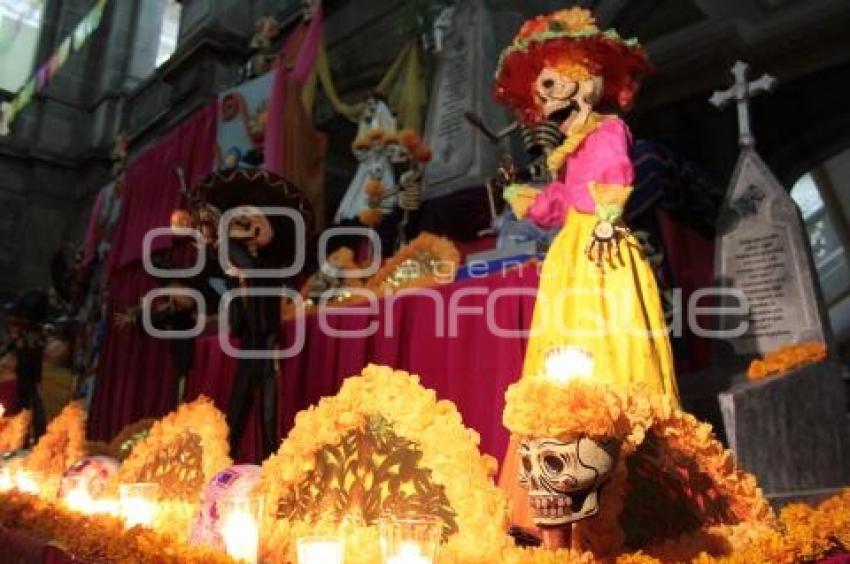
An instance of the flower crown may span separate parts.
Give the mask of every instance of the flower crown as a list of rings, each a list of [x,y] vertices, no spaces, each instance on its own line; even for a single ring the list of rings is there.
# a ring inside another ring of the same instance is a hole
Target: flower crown
[[[523,122],[535,123],[542,117],[530,87],[543,67],[550,66],[558,68],[559,72],[575,80],[585,80],[591,75],[604,76],[605,84],[600,105],[611,108],[628,109],[642,78],[653,69],[637,39],[622,39],[614,29],[600,30],[592,13],[584,8],[575,7],[532,18],[523,24],[511,43],[500,55],[495,75],[494,94],[496,101],[510,107]]]
[[[577,7],[573,7],[545,15],[541,15],[525,22],[520,29],[514,42],[527,40],[536,35],[546,33],[590,34],[599,32],[595,18],[589,10]]]

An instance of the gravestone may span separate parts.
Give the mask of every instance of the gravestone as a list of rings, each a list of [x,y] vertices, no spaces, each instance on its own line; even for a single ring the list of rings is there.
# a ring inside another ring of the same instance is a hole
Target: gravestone
[[[450,26],[444,33],[441,52],[436,55],[437,62],[423,141],[432,149],[433,158],[424,171],[423,188],[423,199],[427,200],[443,196],[460,189],[483,186],[483,179],[495,172],[499,148],[484,138],[463,118],[466,112],[476,113],[492,130],[502,129],[508,122],[507,116],[492,100],[490,93],[499,51],[495,36],[493,17],[482,0],[460,0],[454,8]],[[482,187],[482,198],[487,197]]]
[[[718,286],[738,292],[719,301],[727,308],[737,308],[735,313],[721,314],[711,369],[698,376],[707,390],[714,386],[725,436],[740,465],[755,475],[768,497],[786,502],[850,484],[850,446],[842,367],[831,359],[797,369],[791,373],[755,382],[748,381],[745,370],[750,361],[786,346],[809,342],[823,343],[830,351],[832,336],[801,215],[793,200],[757,154],[749,124],[748,99],[758,91],[772,89],[774,79],[765,76],[751,83],[746,80],[747,65],[738,61],[731,71],[737,80],[731,90],[714,94],[711,102],[720,107],[733,100],[737,102],[741,152],[723,205],[718,226],[715,265]]]
[[[720,328],[729,331],[731,335],[722,339],[728,346],[724,353],[743,357],[760,356],[787,345],[809,342],[830,343],[830,330],[806,233],[798,208],[790,196],[753,149],[749,147],[743,150],[735,170],[732,183],[721,211],[717,237],[716,274],[721,286],[738,290],[745,299],[746,306],[740,315],[721,316]],[[747,326],[745,331],[733,330]],[[731,300],[726,300],[725,305],[732,305]]]

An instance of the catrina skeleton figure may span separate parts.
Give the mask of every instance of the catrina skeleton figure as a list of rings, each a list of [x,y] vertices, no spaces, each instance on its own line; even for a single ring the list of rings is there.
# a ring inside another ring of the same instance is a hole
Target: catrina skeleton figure
[[[548,155],[547,163],[554,180],[542,190],[515,184],[506,188],[505,197],[517,216],[544,228],[561,227],[544,262],[523,372],[523,376],[544,374],[546,353],[563,346],[580,347],[594,358],[593,377],[616,387],[638,385],[653,393],[666,394],[677,401],[671,349],[656,281],[639,245],[622,220],[623,209],[631,191],[634,174],[629,155],[630,133],[624,122],[612,112],[628,109],[642,77],[651,69],[645,53],[635,40],[622,40],[614,30],[600,31],[590,11],[573,7],[527,21],[500,57],[494,89],[495,99],[510,108],[521,122],[531,126],[543,120],[557,123],[566,140]],[[518,524],[530,525],[525,492],[516,486],[518,444],[511,445],[502,476],[502,485],[519,497],[513,504]]]

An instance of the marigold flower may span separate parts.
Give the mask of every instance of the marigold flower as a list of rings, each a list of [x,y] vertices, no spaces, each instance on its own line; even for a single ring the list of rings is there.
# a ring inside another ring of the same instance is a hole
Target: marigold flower
[[[361,211],[358,217],[361,223],[367,226],[374,227],[378,225],[382,222],[383,218],[383,213],[380,209],[372,208],[368,208]]]
[[[368,179],[365,184],[365,191],[366,195],[372,198],[379,198],[383,196],[385,191],[385,188],[383,184],[380,180],[372,179]]]

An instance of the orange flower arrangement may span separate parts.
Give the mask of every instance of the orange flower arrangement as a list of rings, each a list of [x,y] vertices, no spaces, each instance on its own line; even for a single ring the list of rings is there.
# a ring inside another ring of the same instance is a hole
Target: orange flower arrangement
[[[406,246],[402,248],[384,264],[385,265],[367,281],[366,287],[376,292],[414,287],[428,287],[453,281],[460,262],[460,253],[450,240],[424,231]]]
[[[358,216],[359,221],[366,226],[374,227],[378,225],[382,222],[384,214],[379,208],[368,208],[361,211]]]
[[[645,549],[648,558],[657,556],[656,552],[690,550],[699,539],[715,538],[714,527],[726,525],[772,523],[773,515],[754,477],[735,466],[732,456],[713,436],[711,426],[680,410],[664,394],[650,394],[641,389],[616,390],[605,384],[589,378],[578,377],[562,382],[543,376],[527,376],[507,389],[503,421],[516,439],[552,437],[566,442],[587,436],[596,440],[615,439],[621,441],[620,459],[605,488],[599,514],[575,524],[573,535],[583,549],[592,551],[597,557],[615,557],[627,546]],[[671,531],[687,532],[682,542],[670,537]]]
[[[161,533],[139,527],[125,530],[123,521],[116,517],[101,515],[88,516],[72,512],[59,505],[15,492],[0,494],[0,526],[28,533],[35,538],[47,538],[54,542],[77,561],[86,562],[122,562],[138,564],[170,564],[174,563],[205,564],[227,564],[235,562],[222,552],[206,548],[188,546],[173,534]]]
[[[357,137],[352,143],[351,148],[353,152],[363,151],[368,149],[370,145],[369,140],[364,137]]]
[[[568,8],[546,15],[541,15],[526,21],[518,32],[516,40],[524,40],[536,35],[543,34],[547,32],[563,32],[577,34],[598,32],[595,18],[590,11],[580,8]]]
[[[827,358],[827,351],[824,343],[812,342],[781,347],[777,350],[767,354],[763,359],[756,359],[751,362],[747,371],[748,379],[755,381],[777,375],[784,375],[795,369],[806,365],[823,361]]]
[[[29,470],[37,471],[57,479],[69,468],[85,456],[86,450],[85,430],[87,417],[82,402],[77,401],[67,404],[59,414],[48,425],[45,434],[41,437],[30,455],[25,459],[24,466]]]
[[[183,404],[175,411],[153,424],[148,435],[137,443],[129,456],[122,464],[117,475],[108,486],[108,491],[116,491],[118,483],[129,483],[138,482],[156,460],[160,451],[169,447],[172,442],[179,439],[187,430],[200,437],[202,453],[201,468],[202,474],[201,487],[206,484],[220,471],[233,464],[229,456],[228,429],[224,416],[207,397],[201,396],[193,402]],[[173,464],[180,465],[180,460],[173,460]]]
[[[413,152],[422,142],[418,133],[411,129],[405,129],[398,133],[398,138],[400,142],[408,151]]]
[[[346,378],[337,396],[323,398],[315,405],[297,414],[294,426],[276,453],[264,462],[262,488],[268,509],[264,526],[264,562],[280,564],[293,562],[294,544],[297,537],[312,534],[334,533],[346,535],[346,564],[373,564],[381,561],[377,524],[353,525],[342,531],[337,523],[316,522],[305,518],[286,518],[275,515],[279,501],[302,486],[317,463],[316,455],[324,446],[338,444],[351,430],[364,428],[372,417],[379,416],[391,424],[394,433],[416,444],[419,455],[417,465],[429,469],[433,484],[441,486],[456,517],[457,529],[440,549],[440,563],[445,564],[486,564],[504,561],[497,556],[512,543],[506,533],[506,500],[493,481],[494,461],[478,451],[478,434],[464,426],[453,402],[437,399],[433,391],[422,387],[417,376],[383,366],[369,365],[358,375]]]
[[[367,139],[373,144],[379,144],[384,142],[385,136],[385,132],[380,129],[371,129],[367,135]]]
[[[378,204],[380,200],[384,195],[385,191],[385,187],[381,181],[376,179],[370,178],[365,184],[364,190],[370,200],[371,205],[371,200],[378,200]]]
[[[31,412],[28,410],[23,410],[16,415],[9,417],[0,417],[0,453],[15,451],[24,447],[29,430],[31,419]]]
[[[532,437],[553,437],[565,441],[575,440],[584,435],[597,440],[611,438],[623,439],[629,432],[629,421],[626,415],[622,396],[587,379],[577,378],[565,385],[557,385],[547,376],[528,376],[511,385],[506,392],[506,404],[503,416],[504,425],[514,434],[524,439]]]
[[[432,152],[430,148],[423,144],[416,148],[414,155],[415,160],[423,164],[429,162],[432,158]]]

